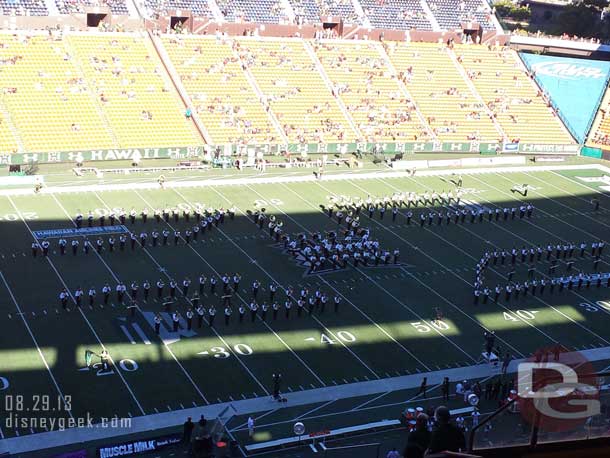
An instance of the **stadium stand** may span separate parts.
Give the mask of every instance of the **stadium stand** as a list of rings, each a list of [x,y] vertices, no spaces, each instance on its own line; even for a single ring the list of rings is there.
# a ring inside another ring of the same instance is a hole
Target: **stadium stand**
[[[483,98],[510,140],[537,143],[574,143],[573,139],[547,101],[544,100],[542,93],[526,72],[516,52],[506,47],[497,48],[489,46],[455,45],[455,53],[466,71],[467,75]]]
[[[387,44],[388,54],[398,72],[418,106],[437,136],[444,141],[466,141],[475,137],[484,141],[498,141],[501,136],[490,119],[483,103],[474,96],[452,59],[445,44],[425,43],[413,43],[409,44],[392,42]]]
[[[373,27],[380,28],[402,30],[418,29],[421,30],[432,30],[432,26],[419,0],[359,0],[362,6]]]
[[[138,35],[116,34],[104,34],[102,35],[68,35],[67,40],[81,64],[83,71],[117,141],[120,147],[147,147],[196,145],[202,142],[191,121],[184,116],[185,109],[174,89],[149,41]]]
[[[23,141],[25,149],[31,152],[65,150],[78,150],[86,146],[101,148],[109,148],[115,146],[111,136],[94,104],[89,88],[78,69],[73,57],[64,46],[63,41],[57,41],[47,35],[32,36],[0,34],[0,84],[3,104],[11,114],[11,118]]]
[[[226,20],[230,21],[235,20],[239,20],[247,22],[270,23],[284,23],[288,22],[288,16],[282,4],[279,0],[222,0],[217,3]]]
[[[188,37],[169,36],[163,38],[163,42],[172,62],[193,102],[194,108],[205,125],[214,143],[281,143],[281,137],[273,125],[260,100],[247,79],[238,58],[233,51],[233,41],[216,39],[209,37],[188,36]]]
[[[213,17],[207,0],[145,0],[145,6],[149,12],[148,16],[152,18],[155,14],[163,16],[171,10],[175,10],[179,9],[184,10],[189,10],[197,17]]]
[[[297,23],[314,23],[320,21],[320,17],[327,16],[340,16],[344,22],[351,24],[361,24],[362,22],[358,16],[351,0],[289,0],[297,18]]]
[[[462,23],[469,22],[476,22],[486,30],[493,30],[494,26],[491,20],[491,8],[486,4],[480,0],[459,0],[459,2],[455,0],[427,0],[430,8],[442,29],[452,30],[461,28]]]
[[[390,77],[392,72],[379,52],[379,42],[354,42],[326,41],[315,45],[316,52],[333,85],[333,92],[340,96],[364,137],[368,142],[387,141],[423,141],[427,136],[426,129],[418,120],[414,103],[403,92],[395,78]]]
[[[0,16],[47,16],[49,13],[44,1],[45,0],[0,0]]]
[[[98,0],[100,1],[92,0],[55,0],[58,9],[61,14],[65,14],[80,13],[85,12],[86,7],[108,6],[113,14],[122,15],[128,15],[129,13],[124,0]]]
[[[245,40],[240,42],[241,50],[251,57],[249,67],[266,99],[276,115],[285,134],[292,143],[305,143],[355,141],[356,136],[337,103],[327,88],[323,79],[305,48],[303,40],[270,41]]]

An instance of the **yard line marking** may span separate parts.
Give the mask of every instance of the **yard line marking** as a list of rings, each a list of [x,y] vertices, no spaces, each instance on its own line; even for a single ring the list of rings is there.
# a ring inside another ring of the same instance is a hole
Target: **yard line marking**
[[[371,277],[360,268],[355,268],[358,272],[395,300],[399,304],[404,308],[412,313],[422,321],[423,317],[417,313]],[[456,343],[434,327],[434,331],[450,343],[474,362],[478,361],[471,356]],[[317,209],[318,211],[322,211],[313,204],[288,187],[284,185],[282,186],[296,195],[310,206]],[[415,359],[424,367],[428,370],[430,370],[429,366],[428,366],[418,358],[410,352],[411,356]],[[331,191],[319,183],[317,184],[325,190],[325,191],[334,195]],[[384,227],[378,221],[372,220],[382,227]],[[328,284],[324,278],[320,277],[321,280]],[[405,273],[410,274],[409,272],[401,268]],[[346,298],[345,298],[347,302],[351,302]],[[423,284],[420,280],[416,280]],[[390,232],[395,233],[388,229]]]
[[[185,409],[184,405],[181,403],[180,404],[181,409]]]
[[[380,394],[371,399],[364,402],[351,409],[350,410],[350,411],[354,411],[358,410],[363,407],[385,396],[390,393],[392,392],[390,391],[388,391]]]
[[[328,401],[323,404],[312,409],[292,419],[294,420],[292,421],[296,421],[311,414],[312,413],[322,409],[323,408],[335,402],[337,400],[335,399]]]
[[[309,446],[314,453],[318,453],[318,451],[314,444],[310,443]]]
[[[138,323],[133,323],[132,326],[135,330],[144,343],[146,345],[150,345],[151,343],[144,332],[141,328]]]
[[[16,299],[2,271],[0,271],[0,276],[10,296],[12,301],[17,309],[25,326],[37,349],[37,351],[46,368],[57,391],[63,403],[64,408],[69,405],[65,401],[65,397],[58,384],[45,358],[31,329],[28,324]],[[72,419],[74,418],[72,414],[71,409],[67,409],[69,414]]]
[[[192,403],[194,407],[197,407],[197,405],[195,401],[192,402]]]
[[[136,342],[133,338],[132,336],[124,325],[120,325],[120,327],[123,332],[126,336],[130,342],[132,344],[136,344]]]

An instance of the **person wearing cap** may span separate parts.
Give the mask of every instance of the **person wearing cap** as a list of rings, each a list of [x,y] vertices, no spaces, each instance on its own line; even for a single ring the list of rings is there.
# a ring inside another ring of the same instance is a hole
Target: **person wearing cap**
[[[450,413],[448,408],[444,406],[439,406],[435,412],[435,418],[438,426],[433,430],[430,437],[430,441],[427,452],[429,454],[447,451],[458,452],[465,450],[466,446],[464,432],[459,428],[450,422]]]

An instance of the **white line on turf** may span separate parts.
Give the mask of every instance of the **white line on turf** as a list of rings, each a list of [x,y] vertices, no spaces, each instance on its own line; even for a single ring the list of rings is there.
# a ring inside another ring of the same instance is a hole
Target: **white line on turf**
[[[278,411],[280,409],[274,409],[253,418],[256,422],[261,419]],[[230,431],[234,431],[238,430],[247,426],[247,422],[245,422],[241,424],[240,425],[230,429]]]
[[[169,347],[164,341],[164,347],[165,347],[174,360],[178,365],[189,380],[197,392],[208,405],[209,403],[197,385]],[[103,259],[99,253],[95,249],[94,251],[117,283],[120,283],[120,279],[116,274],[110,267]],[[63,211],[71,222],[76,226],[76,224],[72,218],[65,208],[53,193],[52,196],[57,204]],[[96,197],[109,209],[110,207],[107,206],[98,195],[99,194],[95,193]],[[141,311],[138,305],[137,309]]]
[[[420,320],[423,320],[423,317],[388,290],[360,268],[355,268],[360,274],[366,278],[393,299],[404,308],[409,311]],[[443,338],[471,360],[471,361],[476,362],[477,360],[467,353],[464,349],[451,339],[442,333],[437,328],[432,327],[437,334]],[[282,185],[288,190],[294,194],[313,208],[323,213],[321,209],[288,187],[289,186]],[[334,195],[330,190],[321,185],[320,185],[325,191]],[[425,365],[424,366],[427,370],[431,369],[426,365]],[[407,274],[412,275],[409,271],[405,271]],[[416,279],[419,283],[425,284],[419,280]],[[302,227],[299,223],[294,221]]]
[[[311,316],[316,322],[322,326],[326,333],[330,335],[334,340],[338,342],[356,359],[374,376],[378,379],[381,377],[358,356],[355,352],[333,333],[330,329],[326,327],[318,317],[312,314]],[[256,266],[270,279],[285,290],[286,288],[265,269],[256,262]],[[240,251],[251,261],[254,259],[221,230],[219,231]],[[230,202],[220,193],[215,188],[211,188],[215,192],[230,204]],[[189,201],[177,191],[173,190],[187,202]],[[257,191],[253,191],[262,198],[264,198]],[[239,211],[247,217],[247,215],[240,209]],[[248,185],[248,189],[252,189]]]
[[[132,322],[132,326],[136,332],[142,340],[145,345],[150,345],[151,343],[150,341],[144,332],[139,325],[139,324],[134,322],[133,324]]]
[[[145,416],[145,412],[130,386],[124,377],[121,370],[114,362],[111,356],[109,354],[109,360],[116,369],[116,373],[121,379],[141,413]],[[45,257],[48,263],[68,293],[75,305],[76,301],[70,289],[50,258],[51,257]],[[92,325],[84,313],[80,308],[75,306],[101,347],[106,350],[106,348]],[[9,195],[7,198],[20,218],[34,240],[37,239],[23,215]]]
[[[132,345],[137,343],[136,342],[133,338],[132,336],[124,325],[120,325],[120,327],[123,332]]]
[[[314,408],[298,416],[293,418],[292,421],[296,421],[313,413],[318,411],[338,400],[334,399],[331,399],[330,401],[325,402],[325,403]]]
[[[17,309],[22,320],[36,347],[38,353],[54,385],[56,390],[60,397],[63,403],[65,408],[69,406],[69,404],[65,402],[65,397],[57,382],[43,353],[22,311],[20,306],[17,301],[12,290],[9,285],[2,271],[0,271],[0,276],[10,296],[13,303]],[[73,418],[72,411],[68,407],[67,411],[71,418]]]

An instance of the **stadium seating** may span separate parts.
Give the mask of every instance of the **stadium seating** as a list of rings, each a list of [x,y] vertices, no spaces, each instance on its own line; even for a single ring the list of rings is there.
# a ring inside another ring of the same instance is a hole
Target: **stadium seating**
[[[164,70],[151,44],[141,36],[121,34],[104,34],[99,36],[83,35],[69,35],[67,39],[82,67],[84,74],[88,81],[118,142],[121,147],[152,147],[198,145],[202,141],[196,132],[191,120],[187,120],[184,114],[185,109]]]
[[[44,0],[0,0],[0,16],[4,15],[7,16],[45,16],[49,14],[46,6]]]
[[[428,4],[441,28],[450,30],[461,29],[461,24],[465,22],[477,22],[486,30],[493,30],[494,26],[491,21],[490,16],[490,7],[484,2],[480,0],[428,0]]]
[[[475,137],[481,140],[496,141],[501,137],[489,117],[484,106],[473,94],[450,57],[444,44],[426,43],[391,43],[388,47],[388,53],[397,71],[401,73],[409,92],[439,138],[446,141],[466,141]]]
[[[232,41],[223,41],[209,37],[187,36],[189,37],[164,37],[163,42],[172,62],[193,102],[194,108],[205,125],[214,143],[281,143],[281,137],[271,122],[259,98],[246,78],[239,61],[233,54]]]
[[[337,42],[324,42],[316,46],[316,51],[321,62],[333,85],[335,94],[339,94],[364,137],[368,142],[385,141],[394,141],[401,142],[426,139],[427,135],[423,126],[419,121],[413,104],[401,90],[396,80],[391,77],[391,70],[381,56],[379,49],[380,44],[376,42]]]
[[[282,3],[278,0],[219,0],[217,3],[226,20],[230,21],[235,20],[242,20],[248,22],[275,23],[287,22],[288,17],[284,10]]]
[[[58,9],[61,14],[67,14],[84,12],[86,7],[103,6],[108,6],[113,14],[122,15],[128,15],[129,13],[124,0],[55,0]]]
[[[353,4],[351,0],[289,0],[297,18],[301,18],[300,23],[307,22],[311,23],[319,22],[321,16],[340,16],[345,23],[354,24],[361,24],[361,21],[356,12]]]
[[[212,17],[212,13],[209,7],[207,0],[145,0],[145,5],[148,10],[152,12],[153,11],[161,15],[165,14],[170,10],[175,10],[179,9],[184,10],[191,10],[191,11],[195,17]]]
[[[354,141],[356,136],[335,100],[332,96],[311,58],[307,53],[301,40],[281,41],[259,41],[245,40],[240,43],[242,52],[247,52],[253,56],[250,68],[289,140],[293,143],[304,142],[308,143],[319,142]]]
[[[515,51],[505,47],[493,49],[484,46],[464,45],[456,45],[455,52],[476,88],[490,108],[497,115],[497,119],[510,139],[534,143],[570,143],[574,141],[559,119],[543,99],[542,94],[526,73]]]
[[[27,38],[22,35],[0,35],[0,62],[6,62],[0,68],[0,96],[22,138],[26,150],[31,152],[44,151],[78,150],[84,147],[107,148],[115,146],[111,136],[94,104],[88,85],[82,78],[74,59],[64,46],[63,41],[56,41],[44,34]]]
[[[362,6],[373,27],[380,28],[402,30],[418,29],[423,30],[431,30],[432,27],[423,9],[419,0],[359,0]]]

